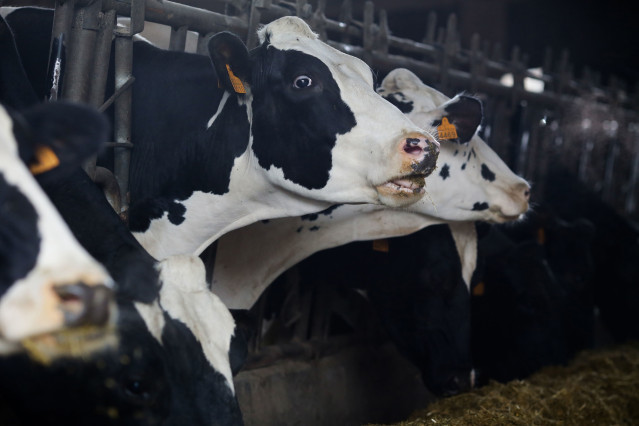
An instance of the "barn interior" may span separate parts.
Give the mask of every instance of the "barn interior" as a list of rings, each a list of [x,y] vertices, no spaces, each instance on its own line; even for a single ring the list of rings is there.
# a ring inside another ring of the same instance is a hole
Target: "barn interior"
[[[541,265],[554,263],[546,257],[582,253],[603,265],[583,271],[583,292],[576,295],[563,287],[558,293],[550,287],[558,283],[512,279],[522,286],[489,304],[481,298],[490,292],[486,276],[475,275],[468,284],[474,331],[473,348],[492,345],[481,340],[489,335],[506,353],[518,326],[535,328],[543,337],[516,347],[523,350],[556,343],[550,335],[556,323],[546,323],[551,314],[572,321],[581,321],[571,297],[586,299],[588,337],[557,357],[532,356],[531,367],[477,379],[480,402],[465,400],[465,391],[456,396],[435,395],[424,383],[422,370],[393,341],[393,332],[362,289],[367,274],[352,268],[350,254],[321,252],[280,274],[249,311],[236,317],[249,336],[247,361],[234,382],[245,425],[274,425],[451,424],[540,424],[563,421],[580,409],[561,410],[562,404],[534,406],[512,418],[491,417],[479,422],[486,412],[503,414],[506,401],[531,400],[534,392],[547,401],[573,388],[601,387],[612,416],[600,422],[638,423],[636,369],[639,358],[636,344],[621,346],[639,338],[639,226],[639,116],[637,83],[639,68],[629,7],[625,2],[525,0],[295,0],[124,0],[0,0],[1,7],[37,6],[57,9],[59,26],[68,32],[67,73],[59,97],[104,108],[114,101],[104,98],[105,77],[96,71],[108,65],[109,52],[99,45],[102,31],[129,44],[137,33],[163,48],[201,53],[212,34],[225,30],[238,34],[250,48],[257,44],[256,28],[282,15],[300,15],[329,45],[362,59],[375,71],[379,83],[393,68],[408,68],[427,84],[450,97],[462,92],[481,99],[485,116],[477,133],[513,171],[531,183],[530,206],[539,216],[528,221],[535,229],[522,231],[500,224],[520,242],[528,241],[541,247]],[[544,366],[549,377],[560,376],[557,369],[576,359],[585,377],[613,383],[605,368],[618,361],[619,388],[564,379],[566,387],[543,393],[553,386],[537,373]],[[559,219],[562,225],[589,221],[588,229],[563,238],[561,247],[549,248]],[[401,243],[388,239],[355,243],[374,256],[388,256]],[[524,300],[526,324],[511,320],[503,305]],[[211,281],[217,246],[215,242],[201,254]],[[124,127],[112,147],[124,152],[135,146]],[[420,299],[429,297],[406,285],[414,303],[398,309],[420,311]],[[126,178],[115,174],[121,185],[117,211],[127,211]],[[506,251],[482,256],[487,269],[502,263]],[[482,257],[481,241],[492,243],[491,224],[477,224]],[[510,256],[515,275],[534,275],[521,260]],[[498,362],[509,363],[522,354],[514,349],[500,361],[486,361],[485,372]],[[611,353],[594,351],[597,365],[588,364],[582,351],[610,349]],[[528,389],[529,393],[516,396],[497,382]],[[530,300],[536,300],[552,313],[533,313]],[[547,276],[552,281],[563,272],[573,277],[584,270],[554,271]],[[477,410],[458,420],[453,412],[467,412],[469,404]],[[124,30],[114,30],[113,16],[123,19]],[[501,283],[511,278],[500,270],[492,276]],[[575,259],[562,263],[582,266],[591,260]],[[579,399],[575,404],[589,405],[591,400]],[[498,393],[489,404],[489,390]],[[130,65],[120,71],[130,77]]]

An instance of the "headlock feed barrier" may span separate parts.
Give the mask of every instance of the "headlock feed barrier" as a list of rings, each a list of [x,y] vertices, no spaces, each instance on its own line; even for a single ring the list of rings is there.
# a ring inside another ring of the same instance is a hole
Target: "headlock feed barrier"
[[[528,57],[515,47],[507,58],[502,55],[500,45],[482,41],[477,33],[468,41],[460,40],[455,15],[449,15],[444,25],[438,25],[437,16],[431,12],[425,25],[423,40],[411,40],[393,36],[385,10],[375,11],[374,1],[366,1],[361,18],[354,16],[351,0],[344,0],[336,17],[326,17],[326,1],[227,0],[209,0],[206,10],[171,1],[157,0],[56,0],[52,38],[65,34],[67,61],[60,97],[89,103],[103,110],[115,104],[115,139],[111,144],[115,153],[115,175],[120,193],[114,192],[116,208],[126,219],[129,154],[135,143],[130,134],[131,88],[135,78],[131,75],[133,36],[143,31],[146,21],[170,27],[169,50],[185,50],[188,35],[197,34],[195,52],[204,54],[208,40],[214,33],[225,30],[237,33],[251,48],[257,44],[256,31],[259,25],[285,15],[297,15],[306,20],[321,39],[338,49],[362,59],[382,75],[397,67],[408,68],[428,84],[450,96],[462,91],[478,96],[484,101],[485,117],[480,133],[483,137],[514,171],[533,183],[532,201],[542,194],[547,167],[560,163],[575,173],[620,213],[631,219],[638,218],[639,144],[639,119],[636,93],[631,95],[620,80],[611,78],[607,86],[602,86],[595,72],[584,70],[580,79],[574,78],[568,52],[563,51],[555,61],[552,49],[547,49],[541,73],[527,70]],[[111,43],[115,36],[115,94],[104,100]],[[309,306],[295,321],[307,320],[297,332],[298,336],[323,334],[322,329],[308,330]],[[89,163],[86,170],[96,179],[101,179],[105,172]],[[128,24],[116,27],[117,17],[130,17]],[[530,82],[541,86],[541,90],[528,90]],[[510,74],[510,84],[503,83],[501,77]],[[462,49],[462,42],[470,46]]]

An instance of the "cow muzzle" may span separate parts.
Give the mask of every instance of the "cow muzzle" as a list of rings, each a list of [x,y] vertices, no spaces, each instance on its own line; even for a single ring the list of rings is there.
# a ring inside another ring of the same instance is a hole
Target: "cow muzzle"
[[[425,193],[425,178],[435,170],[440,146],[433,137],[418,133],[411,133],[400,141],[398,145],[401,162],[400,175],[376,187],[380,200],[384,204],[396,207],[411,204],[422,198]]]

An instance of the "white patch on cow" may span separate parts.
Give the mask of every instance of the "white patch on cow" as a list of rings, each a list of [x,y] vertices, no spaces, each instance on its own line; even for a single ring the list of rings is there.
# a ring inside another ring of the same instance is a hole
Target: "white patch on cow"
[[[234,393],[234,388],[229,358],[229,354],[231,339],[234,333],[235,323],[230,313],[224,304],[208,288],[205,278],[205,270],[202,261],[196,256],[183,255],[170,257],[158,263],[157,267],[160,273],[160,280],[162,284],[159,300],[160,309],[157,304],[147,305],[139,303],[135,304],[153,336],[161,343],[162,330],[165,326],[161,309],[167,312],[171,317],[184,323],[200,343],[207,359],[213,368],[224,376],[230,389]]]
[[[211,127],[219,115],[222,111],[230,95],[230,93],[226,91],[225,91],[220,101],[220,103],[216,112],[211,118],[207,124],[207,128]]]
[[[10,340],[20,340],[36,334],[57,331],[64,327],[64,317],[59,305],[59,300],[52,288],[57,285],[83,282],[88,285],[104,285],[112,287],[114,283],[103,266],[93,259],[75,239],[66,224],[48,198],[18,157],[17,145],[12,131],[13,123],[4,109],[0,108],[0,171],[7,182],[16,187],[26,196],[36,211],[38,218],[37,225],[40,238],[40,248],[34,268],[23,278],[13,284],[0,301],[0,336]]]
[[[477,260],[477,246],[478,242],[476,229],[474,222],[453,222],[448,224],[461,262],[462,275],[467,289],[470,293],[471,278],[476,268]]]

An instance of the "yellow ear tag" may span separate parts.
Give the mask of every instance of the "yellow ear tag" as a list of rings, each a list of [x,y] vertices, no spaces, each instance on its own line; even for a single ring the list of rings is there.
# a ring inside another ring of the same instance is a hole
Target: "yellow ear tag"
[[[546,240],[545,230],[543,227],[539,227],[537,231],[537,241],[540,245],[544,245]]]
[[[438,135],[438,139],[442,140],[453,139],[459,138],[458,137],[455,126],[449,123],[447,117],[443,117],[441,125],[437,127]]]
[[[58,158],[54,152],[49,148],[45,146],[38,146],[35,153],[36,162],[32,163],[29,167],[29,169],[33,175],[37,175],[43,173],[52,169],[58,166],[60,162]]]
[[[227,63],[226,66],[231,83],[236,93],[246,93],[246,91],[240,79],[234,75],[234,74],[231,70],[229,65]]]
[[[472,290],[472,295],[475,296],[481,296],[484,294],[485,290],[485,285],[483,282],[479,282]]]
[[[373,240],[372,245],[373,250],[376,251],[388,253],[389,251],[389,244],[387,239],[380,239],[378,240]]]

